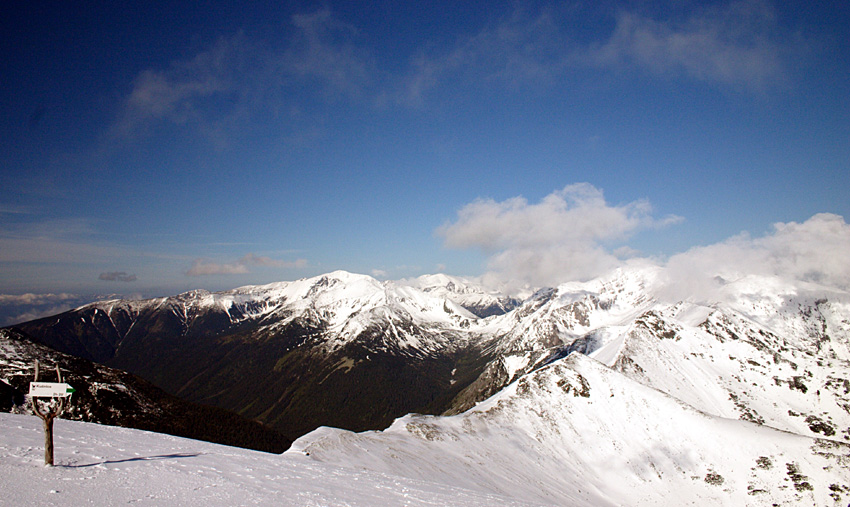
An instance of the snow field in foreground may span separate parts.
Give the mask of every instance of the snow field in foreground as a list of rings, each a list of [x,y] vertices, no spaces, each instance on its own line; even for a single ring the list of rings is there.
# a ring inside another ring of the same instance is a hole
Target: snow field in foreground
[[[142,431],[56,419],[55,424],[56,467],[43,466],[43,432],[38,417],[0,413],[0,505],[19,506],[60,504],[65,505],[115,505],[131,503],[143,505],[196,505],[373,506],[381,505],[416,506],[518,506],[531,505],[502,497],[469,491],[436,483],[399,477],[390,474],[318,463],[298,454],[275,455]]]

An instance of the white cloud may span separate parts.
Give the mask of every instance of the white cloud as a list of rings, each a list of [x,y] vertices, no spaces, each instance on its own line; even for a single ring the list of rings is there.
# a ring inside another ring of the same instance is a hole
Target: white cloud
[[[680,291],[703,293],[717,288],[715,276],[730,282],[748,275],[777,276],[790,279],[813,282],[850,291],[850,262],[847,257],[850,250],[850,227],[841,216],[825,213],[814,216],[802,223],[791,222],[774,224],[772,233],[755,239],[745,232],[718,244],[694,248],[684,253],[672,256],[666,264],[670,280],[679,285]]]
[[[388,277],[388,272],[384,270],[380,269],[374,269],[372,270],[371,271],[371,276],[378,279],[383,279]]]
[[[0,322],[4,325],[12,325],[23,322],[60,313],[89,302],[90,298],[68,293],[27,293],[23,294],[0,294]]]
[[[303,259],[298,259],[294,261],[284,261],[262,256],[257,256],[252,253],[249,253],[237,260],[229,263],[217,263],[202,259],[196,259],[185,275],[190,276],[220,275],[241,274],[246,274],[250,272],[249,267],[254,266],[259,266],[279,268],[302,268],[307,266],[307,261]]]
[[[663,226],[680,221],[680,217],[670,216],[660,220],[652,218],[650,205],[645,199],[619,206],[611,206],[605,201],[602,191],[585,182],[568,186],[547,196],[536,204],[529,204],[522,196],[499,202],[489,199],[478,200],[459,210],[457,220],[438,229],[437,234],[443,237],[446,247],[464,249],[480,249],[489,256],[488,267],[492,272],[489,277],[521,285],[553,285],[564,281],[589,279],[617,266],[621,261],[608,250],[608,245],[625,239],[638,230]]]
[[[664,260],[640,258],[639,253],[620,242],[642,229],[660,227],[681,221],[680,217],[653,218],[650,203],[641,200],[618,206],[607,204],[601,191],[585,183],[568,186],[533,204],[520,197],[499,202],[489,199],[478,200],[462,208],[454,222],[446,224],[437,230],[448,248],[479,249],[488,256],[487,272],[480,278],[492,286],[514,291],[523,287],[554,286],[564,282],[589,279],[626,264],[645,263],[662,266],[669,282],[668,296],[679,299],[694,296],[711,298],[722,284],[753,275],[768,276],[815,283],[850,291],[850,227],[841,216],[827,213],[818,214],[803,222],[775,223],[771,233],[758,238],[744,232],[717,244],[693,248]]]

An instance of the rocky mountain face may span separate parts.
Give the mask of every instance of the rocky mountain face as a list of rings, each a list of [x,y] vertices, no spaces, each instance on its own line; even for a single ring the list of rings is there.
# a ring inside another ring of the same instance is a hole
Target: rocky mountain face
[[[59,364],[64,381],[76,389],[61,418],[140,429],[280,454],[291,442],[281,434],[256,422],[245,419],[222,409],[194,404],[169,394],[140,378],[126,372],[106,367],[88,360],[61,353],[37,342],[17,330],[1,329],[0,334],[0,411],[32,413],[28,401],[29,383],[33,380],[35,360],[41,363],[41,382],[57,382],[55,366]]]
[[[773,278],[744,277],[733,281],[720,280],[711,295],[672,300],[665,289],[671,283],[657,267],[621,269],[595,280],[542,289],[521,303],[483,290],[466,280],[438,275],[396,282],[380,282],[367,276],[338,272],[306,279],[215,293],[200,291],[147,301],[104,301],[17,327],[57,349],[135,373],[187,400],[212,404],[264,422],[294,438],[323,425],[358,431],[387,427],[396,418],[411,412],[461,414],[538,370],[579,353],[638,384],[671,397],[707,415],[735,419],[835,442],[850,441],[850,300],[845,291]]]

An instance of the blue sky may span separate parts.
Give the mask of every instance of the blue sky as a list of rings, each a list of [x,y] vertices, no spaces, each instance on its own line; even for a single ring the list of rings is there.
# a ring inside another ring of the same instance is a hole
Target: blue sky
[[[503,267],[519,248],[561,250],[556,262],[582,267],[552,272],[554,276],[592,277],[604,266],[581,261],[589,256],[666,258],[698,246],[714,245],[746,231],[755,238],[775,233],[775,223],[803,223],[819,213],[850,217],[850,9],[845,2],[677,1],[663,2],[488,2],[485,7],[444,2],[207,2],[202,7],[183,2],[103,3],[29,2],[7,8],[0,22],[0,178],[0,295],[86,294],[165,295],[196,288],[219,290],[247,284],[295,279],[337,269],[397,278],[439,271],[475,276]],[[501,237],[519,217],[540,219],[545,230],[533,241],[519,236]],[[488,210],[495,213],[489,238],[467,230]],[[524,277],[519,271],[509,274],[533,283],[545,276]],[[612,213],[625,221],[617,225],[603,218]]]

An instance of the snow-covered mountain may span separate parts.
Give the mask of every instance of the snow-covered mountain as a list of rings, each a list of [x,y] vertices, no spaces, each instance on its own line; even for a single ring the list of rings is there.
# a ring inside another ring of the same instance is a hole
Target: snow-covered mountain
[[[172,297],[138,301],[102,301],[60,315],[17,326],[55,348],[140,375],[169,391],[193,401],[216,405],[262,421],[294,437],[327,423],[355,430],[387,426],[396,417],[412,411],[441,412],[461,389],[477,377],[488,358],[480,341],[485,338],[473,330],[481,319],[451,299],[401,283],[378,281],[371,277],[339,271],[307,279],[241,288],[217,293],[194,291]]]
[[[630,265],[588,282],[572,282],[541,290],[507,312],[486,317],[475,315],[486,306],[507,310],[515,304],[464,279],[435,275],[409,280],[380,282],[371,277],[339,271],[297,281],[245,287],[218,293],[198,291],[148,301],[107,301],[92,304],[61,315],[24,324],[19,327],[57,348],[134,372],[181,396],[227,408],[268,423],[296,437],[322,425],[358,430],[386,427],[396,418],[410,412],[455,414],[467,410],[528,373],[575,352],[585,354],[636,381],[670,395],[707,414],[746,420],[799,434],[850,441],[850,296],[841,290],[771,277],[744,276],[736,280],[718,280],[712,295],[671,300],[670,281],[660,267]]]
[[[672,301],[665,298],[666,281],[658,268],[643,268],[630,271],[620,269],[608,276],[585,283],[571,283],[539,292],[514,311],[482,324],[498,337],[494,342],[496,355],[479,378],[456,397],[451,413],[459,413],[495,393],[521,375],[574,351],[590,356],[644,384],[671,395],[703,412],[723,417],[738,418],[801,434],[850,442],[850,363],[847,359],[850,342],[850,295],[843,291],[771,277],[746,277],[724,284],[711,300]]]

